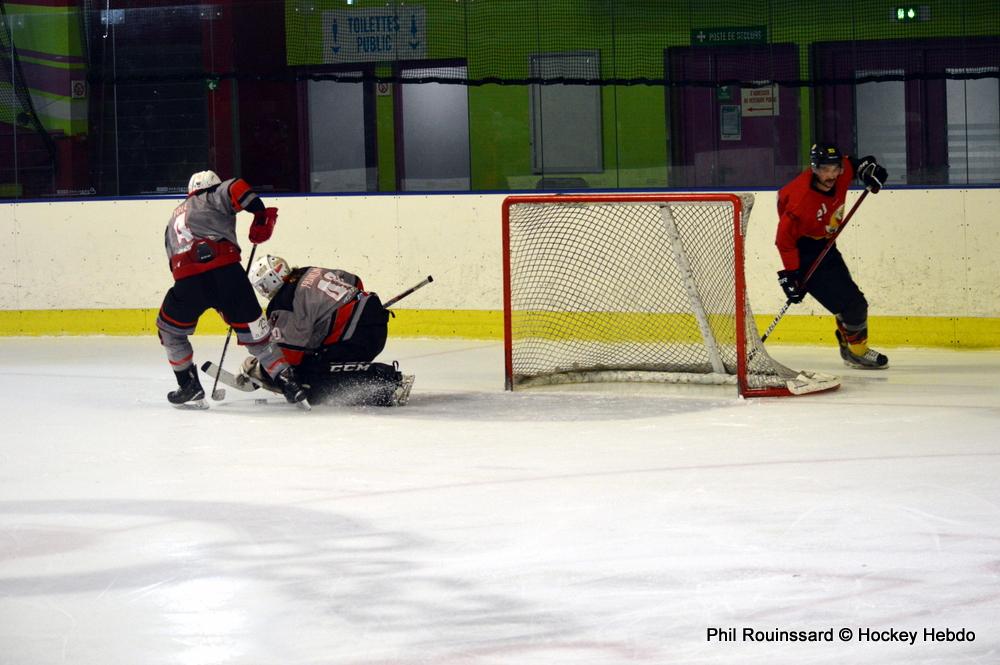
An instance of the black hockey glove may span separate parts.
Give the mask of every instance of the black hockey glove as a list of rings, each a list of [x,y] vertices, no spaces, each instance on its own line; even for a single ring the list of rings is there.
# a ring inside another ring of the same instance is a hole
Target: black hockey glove
[[[797,270],[782,270],[778,272],[778,282],[785,294],[789,303],[801,303],[805,296],[805,291],[800,282],[800,272]]]
[[[865,186],[869,188],[873,193],[878,193],[887,179],[888,174],[885,168],[878,164],[874,156],[865,156],[859,164],[857,176]]]

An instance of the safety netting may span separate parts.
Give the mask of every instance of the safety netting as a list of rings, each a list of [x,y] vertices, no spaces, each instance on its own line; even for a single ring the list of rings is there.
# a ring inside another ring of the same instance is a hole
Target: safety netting
[[[1000,60],[1000,17],[995,0],[926,0],[913,4],[844,0],[826,3],[791,0],[369,0],[247,0],[228,3],[173,4],[159,0],[108,1],[82,0],[93,81],[269,79],[360,80],[514,85],[566,83],[570,84],[700,86],[773,84],[798,87],[916,79],[968,79],[997,77]],[[689,52],[738,52],[740,67],[722,64],[689,65]],[[253,53],[284,48],[284,67],[253,57]],[[131,52],[158,51],[159,58],[129,57]],[[118,42],[115,54],[107,54],[109,31]],[[248,33],[254,33],[255,48],[239,47]],[[237,43],[236,59],[218,55]],[[193,40],[201,44],[195,49],[182,48]]]
[[[824,3],[789,0],[441,0],[378,2],[333,0],[289,0],[285,10],[287,61],[302,76],[313,78],[399,80],[411,82],[459,82],[470,85],[560,83],[614,85],[716,86],[770,83],[796,87],[892,80],[996,77],[1000,54],[1000,15],[993,0],[959,0],[909,5],[858,0]],[[740,51],[740,67],[683,66],[688,48]],[[421,60],[451,60],[465,67],[464,73],[442,72],[439,65],[420,68]],[[560,60],[539,61],[539,54],[564,54]]]

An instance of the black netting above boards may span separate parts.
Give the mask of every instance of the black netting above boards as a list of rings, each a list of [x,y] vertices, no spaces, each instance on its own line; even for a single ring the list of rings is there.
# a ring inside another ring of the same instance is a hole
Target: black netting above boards
[[[477,84],[581,83],[611,85],[648,84],[679,86],[776,83],[796,87],[887,80],[995,77],[1000,59],[1000,13],[994,0],[930,0],[912,5],[852,0],[831,3],[796,0],[438,0],[390,2],[291,0],[285,9],[288,65],[303,67],[310,78],[357,78]],[[739,52],[740,67],[708,62],[693,66],[688,60],[698,51]],[[440,61],[452,61],[460,67],[442,71]],[[355,66],[353,73],[335,70]],[[334,70],[315,71],[320,64]]]
[[[913,5],[900,2],[785,0],[373,0],[235,0],[231,3],[172,5],[161,1],[103,2],[84,0],[90,43],[99,47],[110,27],[119,37],[118,68],[95,67],[92,77],[118,80],[215,78],[461,83],[466,85],[559,83],[613,85],[664,85],[674,87],[777,84],[796,88],[891,80],[996,78],[1000,67],[1000,14],[995,0],[919,0]],[[128,42],[162,41],[166,33],[184,28],[201,39],[240,45],[242,35],[260,32],[259,15],[277,20],[267,38],[284,42],[283,66],[254,64],[253,51],[274,48],[253,37],[260,48],[239,47],[235,58],[202,57],[200,62],[185,63],[182,49],[147,68],[128,58]],[[738,67],[727,56],[738,55]]]

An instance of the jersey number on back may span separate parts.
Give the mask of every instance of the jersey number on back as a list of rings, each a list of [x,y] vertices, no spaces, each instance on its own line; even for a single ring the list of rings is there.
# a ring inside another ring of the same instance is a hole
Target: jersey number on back
[[[341,280],[332,272],[326,272],[323,276],[322,280],[318,282],[317,288],[331,298],[338,301],[344,299],[354,287]]]
[[[188,227],[186,223],[186,212],[182,211],[173,219],[173,227],[177,243],[177,252],[184,252],[192,248],[194,238],[193,234]]]

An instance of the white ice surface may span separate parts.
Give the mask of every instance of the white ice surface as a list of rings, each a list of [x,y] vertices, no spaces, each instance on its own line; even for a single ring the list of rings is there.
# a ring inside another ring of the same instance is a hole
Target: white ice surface
[[[174,382],[156,338],[66,338],[0,340],[0,665],[595,664],[1000,664],[1000,352],[889,350],[893,368],[883,372],[847,370],[833,348],[773,348],[774,357],[790,366],[841,374],[845,384],[838,392],[799,398],[738,400],[732,387],[591,386],[504,393],[499,343],[399,339],[383,354],[417,375],[411,403],[401,409],[321,408],[305,414],[273,397],[265,406],[234,390],[208,412],[177,411],[164,398]],[[725,643],[706,639],[710,627],[834,631],[834,643]],[[862,630],[918,630],[916,644],[858,642]],[[925,642],[924,628],[975,631],[975,642]],[[218,360],[223,338],[195,338],[197,361]],[[243,351],[230,346],[226,367],[235,367]],[[851,642],[836,638],[842,627],[855,631]]]

